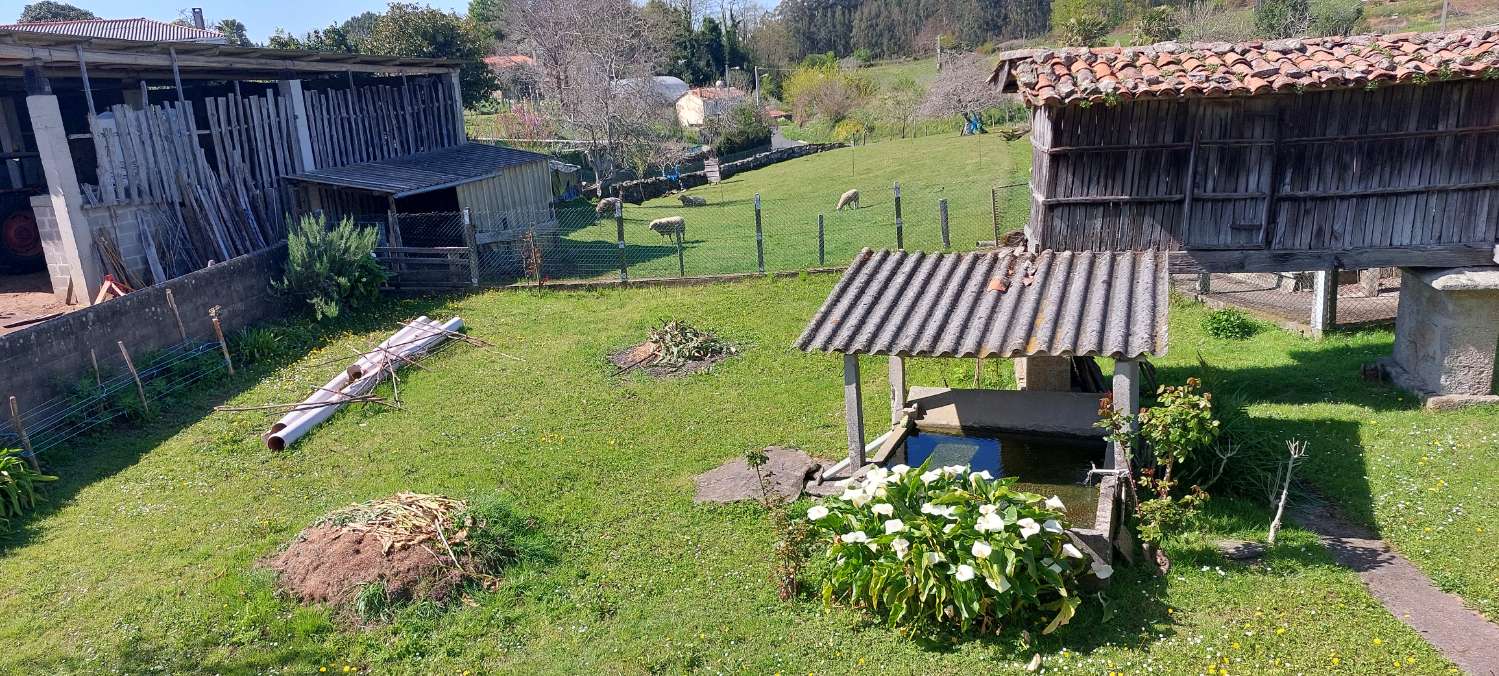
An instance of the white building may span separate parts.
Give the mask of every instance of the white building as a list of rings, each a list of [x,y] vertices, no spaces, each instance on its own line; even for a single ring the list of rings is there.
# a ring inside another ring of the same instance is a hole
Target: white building
[[[679,124],[689,127],[701,126],[710,117],[721,115],[729,109],[744,100],[747,96],[745,92],[735,87],[716,86],[690,89],[674,103]]]

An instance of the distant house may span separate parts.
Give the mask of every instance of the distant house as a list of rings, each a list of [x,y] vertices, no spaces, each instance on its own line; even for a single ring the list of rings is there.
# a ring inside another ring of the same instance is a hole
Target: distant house
[[[659,75],[648,77],[621,79],[611,83],[614,89],[621,92],[632,91],[640,87],[644,87],[657,97],[662,105],[671,106],[690,91],[686,82],[677,77]]]
[[[0,30],[24,31],[91,38],[161,42],[184,42],[204,44],[227,44],[227,38],[220,32],[191,25],[169,23],[140,17],[120,19],[95,19],[45,22],[26,22],[0,25]]]
[[[746,98],[747,93],[735,87],[703,87],[690,89],[681,97],[676,100],[675,107],[678,120],[683,126],[694,127],[700,126],[710,117],[720,115]]]

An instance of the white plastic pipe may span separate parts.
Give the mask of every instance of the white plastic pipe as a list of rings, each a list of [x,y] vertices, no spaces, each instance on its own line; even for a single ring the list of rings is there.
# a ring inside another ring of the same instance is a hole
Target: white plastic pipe
[[[357,358],[350,368],[358,368],[361,373],[368,372],[374,365],[376,357],[384,349],[392,345],[398,345],[408,342],[416,337],[417,326],[429,323],[430,318],[424,315],[417,318],[379,344],[376,349]],[[331,399],[350,382],[349,369],[346,368],[332,379],[324,386],[309,395],[301,404],[313,404]],[[303,409],[287,413],[269,428],[271,434],[278,432],[315,409]]]
[[[416,326],[407,341],[392,341],[410,343],[390,348],[388,353],[377,350],[368,370],[359,378],[330,394],[330,398],[358,396],[370,392],[385,376],[385,364],[393,359],[411,358],[426,352],[429,348],[448,336],[448,332],[457,332],[463,328],[462,319],[455,317],[434,328],[430,321]],[[295,418],[285,427],[266,436],[267,447],[273,450],[283,450],[330,416],[344,404],[339,403],[326,405],[305,411],[305,415]]]

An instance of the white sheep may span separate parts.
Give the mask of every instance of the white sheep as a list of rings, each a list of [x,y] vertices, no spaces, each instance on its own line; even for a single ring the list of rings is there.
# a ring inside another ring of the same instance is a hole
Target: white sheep
[[[685,221],[683,217],[679,216],[661,218],[651,221],[648,227],[659,234],[664,237],[669,237],[675,235],[685,235]]]
[[[852,189],[842,194],[837,203],[836,210],[842,211],[845,207],[850,207],[857,210],[860,206],[859,202],[860,198],[858,189]]]
[[[616,197],[608,197],[600,200],[596,207],[596,215],[600,217],[613,214],[616,208],[620,203],[620,198]]]
[[[695,196],[684,194],[677,196],[684,207],[693,207],[706,206],[707,202],[706,198],[699,196]]]

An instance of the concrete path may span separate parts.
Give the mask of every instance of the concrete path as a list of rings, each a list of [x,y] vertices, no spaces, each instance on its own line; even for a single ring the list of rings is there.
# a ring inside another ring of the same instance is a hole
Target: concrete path
[[[1304,527],[1316,533],[1340,564],[1357,572],[1371,592],[1395,617],[1414,629],[1447,658],[1469,674],[1480,676],[1499,676],[1499,626],[1464,606],[1460,598],[1437,588],[1428,577],[1407,559],[1389,548],[1387,544],[1367,529],[1350,523],[1326,506],[1316,506],[1298,510],[1293,516]]]

